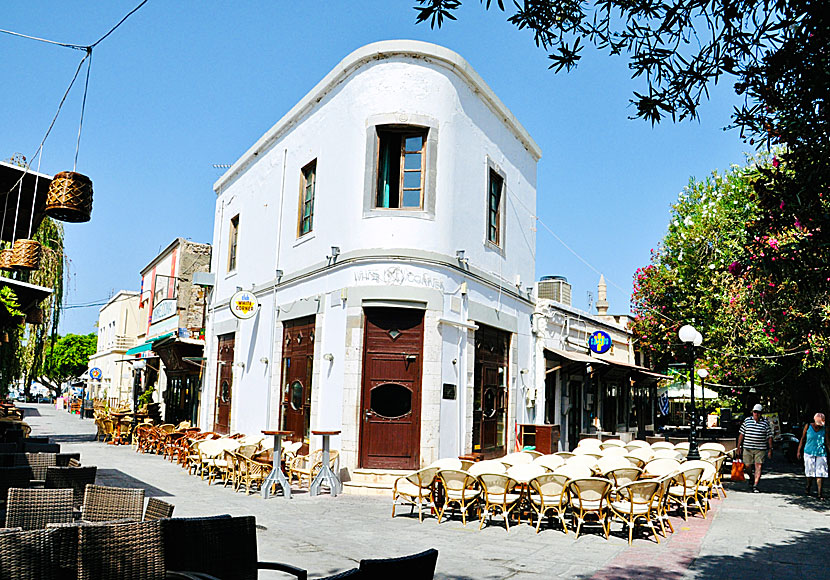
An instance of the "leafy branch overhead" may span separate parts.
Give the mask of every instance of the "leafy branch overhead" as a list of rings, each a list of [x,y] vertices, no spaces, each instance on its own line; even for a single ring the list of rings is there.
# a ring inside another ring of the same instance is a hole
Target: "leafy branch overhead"
[[[553,69],[570,71],[578,65],[586,42],[611,55],[627,55],[632,78],[644,80],[645,90],[634,91],[635,117],[656,123],[668,117],[675,121],[697,118],[699,105],[709,97],[710,86],[726,75],[734,79],[736,92],[745,96],[744,104],[734,111],[734,122],[746,138],[769,143],[790,143],[795,126],[799,126],[798,140],[827,139],[827,113],[824,103],[828,84],[827,49],[827,22],[821,2],[770,0],[526,0],[514,2],[507,20],[519,29],[532,31],[535,44],[547,52]],[[456,20],[455,12],[462,6],[460,0],[416,0],[417,21],[441,28],[445,20]],[[507,11],[502,1],[496,2],[500,11]],[[492,0],[480,0],[488,10]]]

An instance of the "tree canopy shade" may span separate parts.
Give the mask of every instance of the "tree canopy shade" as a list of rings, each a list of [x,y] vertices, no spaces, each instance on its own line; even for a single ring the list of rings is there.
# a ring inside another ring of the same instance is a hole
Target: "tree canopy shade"
[[[97,338],[95,332],[87,335],[69,334],[58,339],[46,352],[43,364],[44,374],[58,384],[82,374],[87,370],[90,356],[96,352]]]
[[[676,120],[697,118],[699,104],[708,97],[709,86],[727,76],[734,78],[736,91],[746,97],[743,106],[735,110],[734,121],[746,138],[754,141],[792,145],[819,142],[826,146],[828,134],[827,92],[830,85],[830,69],[827,65],[828,49],[828,22],[824,2],[810,0],[527,0],[514,2],[508,21],[520,29],[532,30],[536,45],[547,51],[553,70],[571,70],[580,62],[585,42],[614,55],[627,54],[633,78],[643,79],[644,88],[633,94],[637,117],[656,123],[666,117]],[[417,0],[417,21],[440,27],[461,5],[461,0]],[[503,0],[497,0],[498,9],[505,11]],[[481,0],[488,10],[492,0]]]
[[[635,318],[633,329],[641,347],[659,369],[684,358],[677,334],[679,326],[690,322],[705,336],[700,363],[710,371],[709,382],[753,388],[760,394],[797,413],[809,404],[825,407],[830,403],[830,301],[826,281],[830,270],[816,270],[822,252],[813,242],[816,224],[809,218],[793,218],[783,202],[777,207],[768,207],[755,191],[768,186],[771,177],[784,171],[778,157],[757,159],[746,167],[733,167],[729,172],[691,183],[682,191],[672,209],[668,231],[659,248],[652,251],[651,264],[637,271],[632,302]],[[735,390],[739,394],[748,395],[748,390]]]

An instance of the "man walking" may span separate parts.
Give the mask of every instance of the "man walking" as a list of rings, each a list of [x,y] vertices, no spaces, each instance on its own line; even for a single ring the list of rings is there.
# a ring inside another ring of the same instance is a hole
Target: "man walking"
[[[746,467],[754,466],[754,477],[750,479],[750,486],[754,493],[759,493],[758,486],[761,476],[764,456],[772,458],[773,438],[773,433],[771,425],[768,420],[761,415],[763,408],[759,403],[752,408],[752,414],[743,421],[739,431],[737,450],[738,454],[742,454],[742,459]]]

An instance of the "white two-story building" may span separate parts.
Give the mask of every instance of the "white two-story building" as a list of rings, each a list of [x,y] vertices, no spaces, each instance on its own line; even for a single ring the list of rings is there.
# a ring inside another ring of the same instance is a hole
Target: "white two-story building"
[[[474,453],[491,456],[514,449],[516,423],[529,420],[525,397],[535,345],[531,335],[535,246],[536,166],[542,152],[524,128],[466,61],[448,49],[417,41],[388,41],[365,46],[350,54],[264,135],[215,183],[216,208],[211,271],[216,275],[208,313],[201,428],[217,431],[255,433],[265,429],[285,429],[315,449],[321,442],[310,430],[340,430],[331,447],[340,450],[341,468],[416,468],[440,457]],[[243,317],[232,314],[231,303]]]

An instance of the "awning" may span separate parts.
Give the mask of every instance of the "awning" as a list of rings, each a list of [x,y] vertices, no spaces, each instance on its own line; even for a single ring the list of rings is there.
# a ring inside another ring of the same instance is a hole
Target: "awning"
[[[0,161],[0,205],[3,205],[5,214],[17,219],[6,219],[2,225],[0,232],[0,239],[7,241],[14,239],[27,238],[30,234],[30,220],[32,232],[36,231],[45,216],[44,212],[48,190],[52,177],[5,161]],[[31,214],[34,205],[34,215]]]
[[[545,350],[557,356],[576,362],[581,362],[591,364],[608,364],[607,362],[578,352],[570,351],[566,351],[550,348],[545,348]]]
[[[691,390],[688,382],[684,383],[680,382],[667,386],[666,391],[669,399],[682,400],[690,400],[691,396]],[[714,399],[719,397],[719,393],[706,388],[702,388],[700,384],[695,384],[695,398],[699,400],[704,398],[709,399]]]
[[[151,350],[153,342],[149,341],[134,347],[126,351],[125,355],[133,355],[137,354]]]
[[[0,277],[0,286],[9,286],[15,293],[20,305],[19,309],[25,313],[32,309],[51,294],[54,293],[52,289],[5,277]]]

